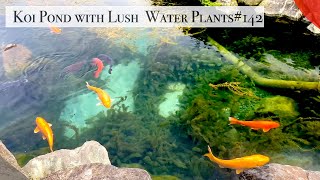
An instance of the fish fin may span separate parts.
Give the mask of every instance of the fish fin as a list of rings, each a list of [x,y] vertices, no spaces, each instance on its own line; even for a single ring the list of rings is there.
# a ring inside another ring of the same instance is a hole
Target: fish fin
[[[86,86],[89,87],[90,86],[88,82],[86,82]]]
[[[219,165],[220,168],[226,168],[223,166]]]
[[[250,128],[253,130],[259,130],[259,128]]]
[[[49,127],[52,127],[52,124],[50,123],[48,123]]]
[[[237,121],[237,119],[233,117],[229,117],[229,120],[230,124],[237,124],[238,119]]]
[[[47,138],[44,136],[42,136],[42,139],[45,140]]]
[[[34,129],[34,133],[37,133],[41,130],[38,128],[38,126]]]
[[[103,104],[100,102],[95,105],[97,106],[101,106]]]
[[[236,174],[241,174],[239,173],[243,172],[243,169],[236,169]]]
[[[271,129],[266,128],[265,129],[264,127],[263,132],[267,132]]]

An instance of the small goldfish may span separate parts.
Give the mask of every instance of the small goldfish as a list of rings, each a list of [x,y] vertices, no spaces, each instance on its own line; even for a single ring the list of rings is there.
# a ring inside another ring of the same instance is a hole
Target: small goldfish
[[[262,132],[267,132],[271,129],[273,128],[277,128],[281,125],[277,122],[271,121],[266,120],[266,121],[257,120],[253,121],[242,121],[237,119],[233,117],[229,117],[230,124],[239,124],[239,125],[251,127],[251,129],[256,130],[262,129],[264,131]]]
[[[87,81],[86,84],[87,88],[95,92],[98,95],[98,99],[99,98],[101,102],[96,105],[102,105],[106,107],[106,108],[110,108],[111,106],[111,101],[112,101],[109,95],[103,90],[99,88],[92,86],[91,87]]]
[[[50,33],[61,34],[61,32],[62,30],[56,26],[50,23],[49,22],[49,27],[51,31],[52,32]]]
[[[51,152],[53,152],[53,141],[54,141],[52,129],[51,128],[52,124],[48,123],[45,119],[41,117],[37,117],[35,121],[36,121],[36,125],[37,125],[35,129],[34,128],[34,133],[42,132],[42,136],[43,140],[47,139]]]
[[[97,69],[94,73],[94,77],[97,78],[98,78],[100,74],[104,67],[103,62],[98,58],[93,58],[92,63],[96,65],[97,67]]]
[[[266,156],[258,154],[253,155],[249,156],[245,156],[240,158],[230,159],[232,160],[226,160],[220,159],[214,156],[209,146],[208,145],[208,149],[209,153],[203,155],[207,157],[212,161],[218,164],[220,168],[227,168],[234,169],[236,170],[236,174],[240,174],[243,171],[247,169],[253,168],[267,164],[270,160],[270,158]]]

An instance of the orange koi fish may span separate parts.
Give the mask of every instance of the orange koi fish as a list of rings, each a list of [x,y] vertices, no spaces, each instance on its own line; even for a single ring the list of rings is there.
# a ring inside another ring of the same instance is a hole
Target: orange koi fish
[[[239,124],[239,125],[251,127],[251,129],[256,130],[262,129],[264,131],[262,132],[267,132],[271,129],[273,128],[277,128],[281,125],[277,122],[271,121],[263,121],[259,120],[253,121],[242,121],[237,119],[233,117],[229,117],[230,124]]]
[[[98,78],[100,74],[104,67],[103,62],[98,58],[93,58],[92,61],[93,64],[97,66],[97,69],[94,73],[94,77],[97,78]]]
[[[36,120],[36,125],[37,125],[35,129],[34,128],[34,133],[42,132],[42,136],[43,140],[47,139],[51,152],[53,152],[53,141],[54,141],[52,129],[51,128],[52,124],[48,123],[45,119],[41,117],[37,117]]]
[[[203,155],[207,157],[212,161],[218,164],[220,168],[227,168],[234,169],[236,170],[236,174],[240,174],[243,171],[247,169],[256,168],[254,167],[262,166],[266,164],[270,161],[270,158],[266,156],[258,154],[253,155],[249,156],[245,156],[240,158],[230,159],[232,160],[226,160],[220,159],[214,156],[209,146],[208,145],[208,149],[209,153]]]
[[[62,30],[56,26],[50,23],[49,22],[49,27],[51,31],[52,32],[50,33],[61,34],[61,32]]]
[[[109,95],[103,90],[99,88],[92,86],[91,87],[87,81],[86,84],[86,85],[88,89],[93,91],[98,95],[98,99],[99,98],[101,102],[96,105],[102,105],[106,107],[106,108],[110,108],[111,106],[111,101],[112,101]]]

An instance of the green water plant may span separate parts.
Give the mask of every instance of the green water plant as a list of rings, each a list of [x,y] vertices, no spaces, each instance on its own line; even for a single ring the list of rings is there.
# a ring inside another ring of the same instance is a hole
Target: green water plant
[[[40,148],[27,153],[15,153],[14,155],[19,165],[22,167],[27,164],[30,160],[38,156],[48,153],[48,148],[46,147],[42,147],[44,148]]]
[[[244,57],[248,59],[250,58],[254,58],[258,61],[263,61],[263,54],[267,51],[265,47],[272,43],[275,40],[271,37],[260,37],[249,35],[240,40],[234,41],[230,47],[230,51],[231,50],[240,54],[239,55]]]
[[[203,6],[222,6],[222,3],[220,2],[215,2],[217,1],[213,2],[210,0],[199,0]]]
[[[213,39],[209,37],[208,38],[208,43],[216,47],[219,51],[226,59],[227,60],[236,66],[237,69],[238,67],[240,71],[249,77],[258,85],[269,87],[278,88],[284,88],[298,90],[315,90],[320,92],[320,82],[314,82],[296,81],[284,80],[274,79],[270,79],[262,77],[252,70],[253,69],[242,61]]]
[[[224,83],[216,84],[216,85],[209,83],[209,86],[215,89],[216,91],[220,86],[220,88],[223,87],[228,89],[235,94],[242,96],[248,96],[258,98],[258,97],[254,95],[254,94],[250,89],[241,87],[242,86],[239,86],[241,82],[226,82]]]
[[[180,101],[183,103],[182,108],[178,114],[180,121],[181,127],[193,138],[197,145],[194,149],[201,147],[204,149],[208,143],[212,147],[214,154],[222,158],[234,158],[257,153],[264,154],[272,157],[289,149],[299,151],[312,150],[312,147],[318,147],[317,133],[313,133],[317,123],[305,120],[300,122],[294,122],[300,114],[297,106],[295,100],[288,97],[276,95],[275,96],[252,85],[250,80],[245,76],[239,76],[240,71],[234,69],[228,72],[228,65],[211,71],[199,71],[197,76],[195,85],[187,89]],[[237,125],[229,125],[228,119],[229,115],[242,120],[249,120],[260,119],[271,120],[280,122],[281,126],[265,134],[261,131],[251,130],[250,128]],[[228,86],[235,85],[229,82],[241,82],[243,88],[250,90],[257,98],[235,93]],[[208,86],[210,82],[212,87]],[[311,136],[307,138],[306,134]]]

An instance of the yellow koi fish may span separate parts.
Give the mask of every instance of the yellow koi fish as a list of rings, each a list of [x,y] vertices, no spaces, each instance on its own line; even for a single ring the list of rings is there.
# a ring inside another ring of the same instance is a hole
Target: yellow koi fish
[[[111,106],[111,99],[109,95],[103,90],[99,88],[92,86],[91,87],[87,81],[86,84],[86,85],[88,89],[93,91],[98,95],[98,99],[99,98],[101,102],[96,105],[102,105],[106,107],[106,108],[110,108]]]
[[[209,153],[203,155],[206,156],[212,161],[218,164],[220,168],[227,168],[234,169],[236,170],[236,174],[240,174],[243,171],[247,169],[253,168],[264,165],[270,161],[269,157],[262,155],[259,154],[248,156],[243,157],[230,160],[223,160],[218,158],[213,155],[211,150],[209,146],[208,145],[208,149]]]
[[[43,140],[47,139],[51,152],[53,152],[53,141],[54,141],[52,129],[51,128],[52,124],[48,123],[45,119],[41,117],[37,117],[35,121],[36,121],[36,125],[37,125],[35,129],[34,128],[34,133],[42,132],[42,136]]]

